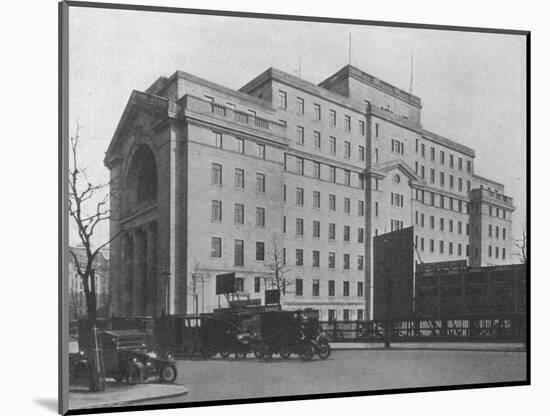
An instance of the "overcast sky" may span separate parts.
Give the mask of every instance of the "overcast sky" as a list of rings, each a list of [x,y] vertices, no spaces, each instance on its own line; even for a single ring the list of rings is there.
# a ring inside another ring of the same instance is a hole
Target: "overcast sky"
[[[352,34],[352,64],[364,71],[407,91],[410,80],[410,56],[414,54],[414,74],[413,93],[423,99],[422,122],[424,128],[476,149],[475,172],[505,184],[505,193],[515,199],[513,236],[521,235],[526,213],[526,120],[525,103],[526,97],[525,38],[518,36],[321,23],[280,21],[226,17],[185,15],[165,13],[92,9],[71,7],[69,26],[70,127],[73,132],[76,118],[83,127],[81,134],[86,143],[82,156],[93,181],[108,181],[108,172],[101,162],[132,89],[144,90],[158,77],[182,70],[237,90],[270,66],[297,75],[301,59],[301,78],[317,84],[348,63],[348,36]],[[103,227],[98,237],[103,241],[108,238],[108,228]],[[72,234],[70,242],[77,241]]]

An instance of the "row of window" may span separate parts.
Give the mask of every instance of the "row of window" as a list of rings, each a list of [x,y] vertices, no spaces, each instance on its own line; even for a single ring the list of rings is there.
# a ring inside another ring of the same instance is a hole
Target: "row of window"
[[[284,90],[279,90],[278,97],[279,95],[279,108],[286,111],[288,106],[287,94]],[[301,116],[305,115],[305,100],[301,97],[296,97],[296,113]],[[313,103],[313,119],[320,122],[322,118],[322,110],[321,105],[317,103]],[[337,114],[336,110],[330,109],[329,112],[329,122],[331,126],[337,126]],[[347,115],[344,115],[344,127],[346,131],[351,131],[351,116]],[[365,136],[365,122],[362,120],[358,120],[358,131],[361,136]]]
[[[351,320],[351,310],[349,309],[343,309],[342,312],[342,319],[343,321],[347,321]],[[328,309],[328,321],[333,323],[336,319],[336,310],[332,309]],[[362,309],[357,309],[356,314],[356,320],[361,321],[364,319],[364,310]]]
[[[494,257],[498,259],[500,254],[502,259],[506,259],[506,250],[503,246],[501,249],[499,253],[499,248],[498,246],[492,247],[490,244],[488,247],[488,257],[493,257],[493,255],[494,253]],[[493,252],[493,248],[494,248],[494,252]]]
[[[298,206],[304,206],[304,188],[296,187],[296,193],[295,204]],[[313,204],[313,208],[319,209],[321,204],[321,195],[320,191],[313,191],[313,198],[312,200]],[[351,199],[347,197],[343,197],[343,207],[344,213],[349,214],[351,213]],[[329,211],[336,211],[336,195],[332,194],[329,194]],[[357,216],[364,216],[364,201],[358,199],[357,204]],[[283,185],[283,201],[287,203],[287,185]]]
[[[415,199],[423,204],[434,207],[444,209],[448,209],[452,211],[468,214],[470,213],[470,207],[469,203],[460,199],[447,196],[430,191],[416,189],[415,195]]]
[[[494,207],[491,205],[489,205],[489,216],[494,216],[498,218],[506,219],[506,210],[498,207]]]
[[[313,147],[318,150],[322,150],[322,142],[321,133],[318,131],[313,131]],[[303,126],[297,126],[297,139],[296,141],[298,145],[303,146],[305,145],[305,131]],[[337,151],[337,139],[333,136],[329,136],[329,153],[335,155],[336,155]],[[344,155],[343,155],[345,159],[351,159],[351,141],[344,141]],[[365,147],[361,145],[358,145],[357,153],[359,161],[365,161]]]
[[[439,219],[439,231],[444,231],[446,230],[451,233],[455,231],[455,222],[456,224],[456,232],[461,235],[463,231],[463,225],[462,221],[450,219],[448,219],[447,228],[445,226],[445,220],[442,216]],[[421,227],[425,227],[425,220],[427,216],[423,213],[419,213],[418,211],[415,211],[415,225],[419,225]],[[435,229],[435,216],[431,215],[428,217],[429,221],[429,229]],[[465,234],[468,235],[470,234],[470,227],[469,223],[465,223]]]
[[[295,237],[304,237],[304,218],[296,218]],[[312,234],[313,238],[320,238],[321,234],[321,223],[317,220],[313,220],[312,225]],[[332,241],[336,240],[336,223],[328,223],[328,240]],[[343,225],[343,242],[350,242],[351,229],[349,225]],[[364,229],[361,227],[357,227],[357,243],[364,243]],[[286,215],[283,218],[283,233],[287,233],[286,219]]]
[[[506,228],[502,227],[501,229],[499,226],[495,226],[494,229],[494,237],[497,239],[502,238],[504,241],[506,238]],[[489,237],[493,237],[493,225],[489,224],[488,227],[488,231]]]
[[[450,153],[448,155],[448,164],[450,168],[455,168],[455,159],[458,170],[463,170],[463,157],[456,157]],[[421,157],[426,158],[426,147],[424,143],[420,143],[418,138],[416,140],[415,149],[416,153],[420,153]],[[444,151],[440,149],[439,156],[439,163],[444,166],[446,162],[446,155]],[[436,149],[432,146],[430,146],[430,151],[429,156],[429,160],[435,162],[436,158]],[[472,164],[470,160],[466,160],[466,170],[468,173],[472,173]]]
[[[447,251],[445,254],[445,241],[439,240],[438,248],[439,254],[455,255],[459,256],[463,256],[463,244],[459,243],[447,242]],[[427,250],[431,253],[435,252],[436,241],[433,239],[427,239],[428,247],[425,246],[425,238],[417,235],[415,237],[415,246],[417,250],[423,251]],[[464,256],[469,256],[470,254],[469,245],[466,244]]]
[[[316,297],[320,296],[320,279],[313,279],[312,281],[311,292],[312,296]],[[330,297],[336,296],[336,282],[333,280],[328,280],[327,289],[327,295]],[[303,279],[297,278],[295,281],[295,292],[296,296],[303,296]],[[350,291],[350,281],[342,281],[342,296],[351,296]],[[364,297],[364,282],[358,281],[356,288],[356,297]]]
[[[234,240],[234,266],[244,266],[244,240]],[[222,237],[211,237],[211,258],[222,258]],[[265,242],[255,242],[255,261],[266,261]],[[312,267],[317,268],[321,267],[320,262],[321,254],[319,250],[312,250],[311,263]],[[295,266],[304,266],[304,249],[295,249]],[[327,266],[330,269],[336,269],[336,252],[329,252],[327,257],[328,261]],[[343,261],[342,266],[344,270],[351,270],[350,259],[350,254],[343,254]],[[361,272],[364,268],[364,257],[358,254],[357,258],[356,269]],[[286,253],[286,248],[282,249],[282,264],[287,264]]]
[[[211,180],[212,184],[221,186],[223,183],[223,169],[221,164],[212,163],[212,167]],[[235,168],[234,177],[234,186],[240,189],[244,189],[245,185],[245,173],[244,169]],[[261,193],[265,193],[266,187],[266,179],[265,174],[257,172],[256,175],[256,192]]]
[[[337,169],[341,169],[343,172],[343,180],[342,184],[349,186],[351,185],[351,171],[347,169],[343,169],[330,165],[323,165],[329,168],[327,177],[322,177],[321,172],[321,163],[316,161],[310,161],[312,165],[311,176],[317,179],[324,179],[335,184],[337,181]],[[304,158],[292,155],[295,160],[295,168],[293,172],[304,177],[305,173],[304,168],[305,164],[305,160]],[[284,163],[284,168],[285,172],[291,171],[288,161],[290,159],[290,155],[285,154]],[[360,187],[364,190],[364,182],[358,173],[356,173]]]
[[[415,161],[415,171],[422,179],[426,179],[426,171],[424,165],[419,165],[418,161]],[[430,168],[429,175],[429,184],[436,184],[436,172],[434,168]],[[455,176],[451,174],[448,174],[448,185],[449,189],[454,190],[455,186]],[[464,179],[458,176],[457,181],[457,192],[464,192]],[[446,176],[444,172],[439,172],[439,184],[441,187],[445,187],[446,180]],[[471,190],[471,184],[470,180],[466,180],[466,185],[465,189],[468,194]]]
[[[222,149],[224,148],[224,141],[228,140],[227,136],[224,136],[222,133],[213,131],[215,142],[215,147]],[[235,142],[234,150],[238,153],[245,154],[245,141],[243,138],[233,137],[232,138]],[[255,151],[251,154],[258,157],[261,159],[265,159],[265,145],[258,143],[253,143]]]

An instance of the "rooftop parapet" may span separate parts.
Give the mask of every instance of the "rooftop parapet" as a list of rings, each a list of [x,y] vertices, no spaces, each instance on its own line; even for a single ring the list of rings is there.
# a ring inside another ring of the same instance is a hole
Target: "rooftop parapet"
[[[470,195],[473,200],[480,200],[496,204],[513,210],[515,208],[513,204],[513,198],[487,189],[479,188],[471,191]]]

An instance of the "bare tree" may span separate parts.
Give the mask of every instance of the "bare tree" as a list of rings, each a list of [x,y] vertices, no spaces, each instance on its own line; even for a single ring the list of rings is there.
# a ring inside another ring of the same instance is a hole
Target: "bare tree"
[[[80,138],[80,126],[77,122],[75,135],[70,138],[70,154],[71,160],[69,164],[69,188],[68,211],[78,231],[78,236],[83,248],[84,255],[79,257],[74,250],[68,249],[74,260],[77,273],[81,280],[85,295],[89,334],[88,353],[90,368],[90,380],[89,386],[91,391],[101,391],[105,389],[105,378],[97,346],[96,326],[97,310],[98,306],[94,262],[101,249],[114,240],[122,231],[113,236],[107,241],[92,249],[92,238],[97,227],[101,222],[110,220],[110,212],[108,207],[109,195],[105,190],[109,183],[94,185],[87,179],[86,170],[80,168],[78,157]]]
[[[272,289],[277,289],[281,297],[286,294],[288,289],[294,282],[286,277],[292,268],[286,264],[284,249],[282,247],[282,243],[279,243],[275,234],[273,234],[271,240],[272,247],[270,251],[267,255],[268,261],[265,267],[270,271],[263,276],[264,280],[265,286],[269,284]]]
[[[527,245],[527,241],[526,232],[525,227],[522,232],[522,236],[520,239],[516,239],[514,243],[515,247],[520,251],[514,254],[519,258],[519,259],[521,263],[525,264],[527,261],[527,255],[528,257],[527,249],[528,251]]]

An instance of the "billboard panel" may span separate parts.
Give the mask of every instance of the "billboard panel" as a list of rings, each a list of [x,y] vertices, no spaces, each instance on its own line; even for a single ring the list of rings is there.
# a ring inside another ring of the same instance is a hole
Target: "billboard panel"
[[[386,320],[388,316],[392,319],[408,318],[412,316],[413,310],[414,242],[414,227],[404,229],[380,235],[374,237],[373,252],[373,319],[378,320]]]
[[[235,286],[235,273],[227,273],[225,274],[216,275],[216,295],[223,294],[236,293]]]

